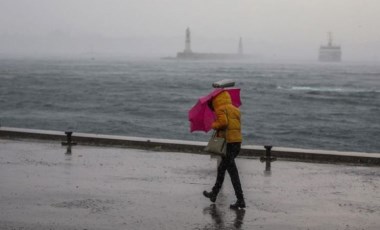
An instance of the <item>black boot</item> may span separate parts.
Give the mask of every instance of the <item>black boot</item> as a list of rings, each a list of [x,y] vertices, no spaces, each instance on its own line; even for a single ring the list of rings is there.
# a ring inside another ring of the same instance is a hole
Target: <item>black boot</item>
[[[215,193],[211,192],[203,191],[203,195],[208,198],[213,202],[217,201],[216,200],[216,196],[217,196]]]
[[[238,199],[235,204],[231,204],[230,207],[231,209],[235,209],[244,208],[246,207],[244,199]]]

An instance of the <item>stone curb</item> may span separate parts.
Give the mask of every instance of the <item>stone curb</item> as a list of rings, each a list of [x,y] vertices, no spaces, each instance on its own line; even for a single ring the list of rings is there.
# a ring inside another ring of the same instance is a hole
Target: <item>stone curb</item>
[[[125,147],[141,149],[147,149],[157,151],[183,152],[201,154],[209,154],[203,150],[207,143],[204,142],[177,140],[131,137],[125,136],[107,135],[80,133],[73,133],[72,140],[82,145]],[[346,163],[372,165],[380,166],[380,153],[343,152],[337,151],[316,150],[288,148],[274,147],[271,152],[273,157],[289,160],[312,162],[335,163]],[[0,127],[0,138],[9,139],[34,139],[43,140],[66,141],[67,138],[64,132],[32,129],[26,129],[6,127]],[[265,150],[263,146],[249,145],[243,145],[240,155],[250,157],[260,157],[265,155]]]

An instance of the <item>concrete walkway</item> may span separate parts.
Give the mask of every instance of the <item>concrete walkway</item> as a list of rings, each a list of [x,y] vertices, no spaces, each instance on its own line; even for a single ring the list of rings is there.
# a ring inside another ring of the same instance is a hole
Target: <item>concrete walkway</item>
[[[66,149],[58,142],[16,141],[0,139],[0,229],[125,229],[291,229],[380,229],[380,168],[330,164],[318,164],[282,161],[277,161],[272,164],[272,175],[265,175],[263,171],[265,166],[256,159],[239,158],[237,161],[248,206],[245,211],[234,211],[229,209],[229,204],[235,200],[232,187],[228,175],[225,181],[225,185],[215,205],[211,205],[210,201],[201,196],[202,191],[211,188],[216,176],[216,160],[204,155],[167,152],[159,152],[121,148],[74,146],[71,155],[65,155]]]

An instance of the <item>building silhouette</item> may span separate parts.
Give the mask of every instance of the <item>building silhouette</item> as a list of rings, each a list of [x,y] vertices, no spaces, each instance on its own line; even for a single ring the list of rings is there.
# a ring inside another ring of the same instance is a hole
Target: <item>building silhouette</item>
[[[330,31],[328,34],[328,44],[326,45],[321,45],[319,49],[319,58],[318,56],[319,61],[324,62],[340,62],[342,53],[341,48],[339,45],[334,45],[333,43],[332,34]]]

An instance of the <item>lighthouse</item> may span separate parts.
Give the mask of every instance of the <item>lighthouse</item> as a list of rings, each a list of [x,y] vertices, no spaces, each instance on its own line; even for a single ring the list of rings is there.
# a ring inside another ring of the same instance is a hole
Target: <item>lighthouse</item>
[[[243,55],[243,48],[242,39],[240,36],[238,48],[238,53],[239,55]]]
[[[191,37],[190,30],[188,27],[186,30],[185,48],[184,53],[192,53],[191,46]]]

